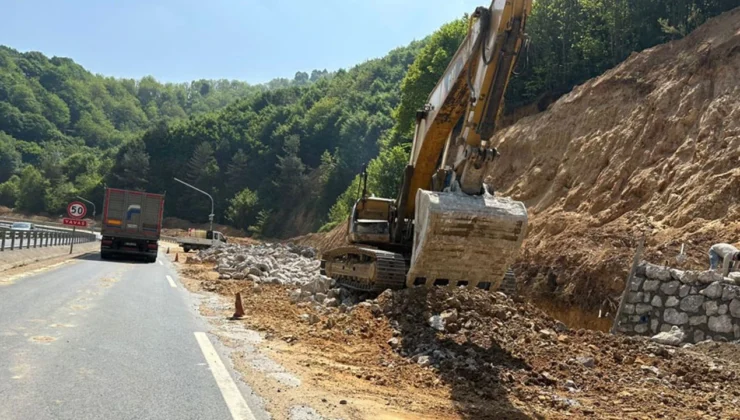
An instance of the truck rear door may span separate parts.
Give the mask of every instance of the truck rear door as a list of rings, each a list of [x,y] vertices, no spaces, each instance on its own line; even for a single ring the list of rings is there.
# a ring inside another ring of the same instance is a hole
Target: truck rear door
[[[106,192],[107,196],[105,214],[104,229],[111,234],[123,234],[127,236],[145,238],[158,238],[160,232],[163,207],[163,196],[156,194],[151,194],[143,192],[113,189],[109,188]]]

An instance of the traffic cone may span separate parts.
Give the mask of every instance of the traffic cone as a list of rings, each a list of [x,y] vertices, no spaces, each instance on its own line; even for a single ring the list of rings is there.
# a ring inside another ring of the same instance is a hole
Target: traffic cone
[[[165,253],[169,254],[170,253],[170,249],[171,248],[167,247],[167,252]]]
[[[235,311],[232,317],[232,319],[242,319],[245,315],[242,302],[241,296],[239,292],[235,294]]]

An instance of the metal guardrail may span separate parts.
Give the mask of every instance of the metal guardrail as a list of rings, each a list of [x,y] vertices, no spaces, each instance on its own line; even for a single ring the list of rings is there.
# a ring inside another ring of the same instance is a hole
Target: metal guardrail
[[[78,231],[74,232],[66,230],[50,228],[44,228],[25,231],[0,228],[0,252],[33,248],[37,248],[66,245],[91,242],[96,240],[96,235],[88,232]]]
[[[30,221],[26,219],[11,217],[4,216],[0,221],[0,228],[5,227],[9,227],[12,223],[19,222],[31,223],[38,229],[48,229],[69,230],[73,229],[69,226],[61,224],[63,223],[51,222],[38,222]],[[91,229],[95,232],[100,232],[100,226],[95,225]],[[90,231],[90,227],[86,228],[79,228],[85,230]]]

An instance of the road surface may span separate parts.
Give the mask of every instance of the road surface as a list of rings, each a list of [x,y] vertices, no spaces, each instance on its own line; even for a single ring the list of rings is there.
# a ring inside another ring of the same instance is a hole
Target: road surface
[[[43,272],[0,284],[0,420],[86,419],[265,419],[259,400],[234,374],[226,351],[208,331],[208,323],[197,312],[197,302],[179,283],[169,260],[161,254],[157,263],[149,264],[126,261],[101,261],[96,253],[74,259]]]

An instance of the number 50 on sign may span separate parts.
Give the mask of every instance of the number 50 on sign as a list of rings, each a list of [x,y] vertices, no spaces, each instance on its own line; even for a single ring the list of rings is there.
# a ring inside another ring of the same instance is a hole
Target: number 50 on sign
[[[68,215],[73,218],[77,218],[79,219],[84,217],[86,213],[86,208],[84,204],[80,202],[71,202],[67,208]]]

